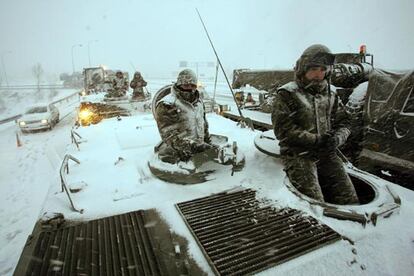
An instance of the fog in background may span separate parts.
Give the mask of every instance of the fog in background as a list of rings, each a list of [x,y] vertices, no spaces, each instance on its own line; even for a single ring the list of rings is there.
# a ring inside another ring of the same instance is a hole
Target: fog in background
[[[204,62],[215,62],[215,57],[194,8],[200,11],[226,71],[230,72],[236,68],[292,68],[298,57],[307,46],[316,43],[326,44],[333,52],[358,52],[359,45],[366,44],[369,52],[375,55],[375,66],[387,69],[410,69],[414,67],[414,20],[412,14],[414,10],[414,1],[408,0],[385,1],[375,0],[342,0],[338,1],[320,0],[315,1],[305,0],[290,1],[286,0],[221,0],[207,1],[185,0],[134,0],[31,0],[0,0],[0,53],[2,61],[0,72],[3,79],[5,71],[10,82],[18,79],[33,80],[32,67],[39,62],[47,77],[58,79],[59,74],[65,72],[72,73],[73,64],[77,72],[88,66],[90,60],[92,66],[104,64],[111,69],[120,69],[132,72],[137,68],[147,77],[170,77],[179,70],[179,61],[187,61],[193,69],[197,61],[201,71]]]

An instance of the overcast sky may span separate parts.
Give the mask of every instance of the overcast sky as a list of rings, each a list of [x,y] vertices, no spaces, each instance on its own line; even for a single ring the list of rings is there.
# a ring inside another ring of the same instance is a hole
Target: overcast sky
[[[194,8],[199,9],[218,53],[227,71],[236,68],[292,68],[297,58],[306,47],[315,43],[325,44],[334,52],[357,52],[360,44],[366,44],[369,52],[374,54],[376,66],[388,69],[414,69],[414,0],[381,1],[377,0],[314,0],[214,0],[210,1],[192,0],[113,0],[0,0],[0,53],[4,65],[0,69],[3,78],[5,66],[9,79],[31,76],[31,67],[39,62],[48,74],[58,74],[64,72],[72,72],[72,48],[74,65],[77,71],[89,65],[88,46],[92,65],[104,64],[110,68],[133,71],[132,64],[146,76],[165,75],[177,70],[179,61],[200,62],[214,61],[215,57]]]

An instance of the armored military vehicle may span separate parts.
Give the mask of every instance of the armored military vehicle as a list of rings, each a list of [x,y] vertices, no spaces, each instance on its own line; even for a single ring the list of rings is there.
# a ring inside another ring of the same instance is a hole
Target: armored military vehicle
[[[253,144],[257,131],[239,127],[236,123],[213,113],[206,115],[212,132],[228,137],[229,141],[237,141],[238,148],[245,153],[245,168],[233,174],[230,166],[215,167],[202,184],[178,185],[171,179],[162,180],[153,174],[147,164],[154,152],[154,147],[161,140],[152,114],[138,113],[120,120],[111,118],[93,127],[78,128],[78,142],[67,146],[57,180],[50,188],[36,224],[24,247],[14,275],[35,275],[52,274],[75,275],[81,274],[96,275],[253,275],[263,272],[269,275],[318,275],[381,274],[385,270],[400,275],[408,275],[413,263],[406,257],[412,255],[412,230],[414,193],[356,168],[347,162],[346,168],[356,188],[361,205],[338,205],[311,199],[298,192],[288,181],[279,160],[256,150]],[[277,141],[273,139],[270,145],[276,147]]]
[[[83,74],[84,76],[84,89],[81,93],[80,104],[78,108],[77,117],[76,121],[78,125],[86,126],[99,123],[102,119],[116,117],[129,116],[134,113],[139,112],[145,112],[150,110],[150,99],[143,101],[134,101],[128,93],[128,85],[125,85],[125,94],[119,97],[113,97],[111,93],[113,90],[113,83],[115,79],[116,72],[122,72],[123,77],[122,81],[127,84],[129,81],[128,72],[117,71],[104,69],[103,67],[92,67],[90,68],[84,68]]]

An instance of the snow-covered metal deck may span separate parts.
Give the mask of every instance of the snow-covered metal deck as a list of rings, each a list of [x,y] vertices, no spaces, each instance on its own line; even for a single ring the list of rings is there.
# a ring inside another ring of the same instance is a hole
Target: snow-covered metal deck
[[[176,205],[185,220],[193,235],[202,249],[214,271],[218,275],[241,275],[252,274],[287,261],[341,239],[340,235],[327,226],[322,224],[312,217],[308,216],[297,210],[290,208],[277,209],[257,200],[255,191],[250,188],[235,192],[225,192],[181,203]]]

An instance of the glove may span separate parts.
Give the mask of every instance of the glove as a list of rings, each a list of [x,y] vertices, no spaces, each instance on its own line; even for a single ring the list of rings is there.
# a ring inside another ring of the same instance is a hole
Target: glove
[[[213,145],[207,143],[204,143],[196,145],[195,150],[197,152],[201,152],[211,149],[215,148],[214,147]]]
[[[316,140],[316,147],[318,148],[322,148],[326,146],[328,142],[332,137],[333,136],[331,132],[328,132],[322,135],[319,135]]]
[[[319,137],[318,136],[317,143],[317,148],[320,150],[325,150],[328,152],[334,152],[339,144],[339,139],[336,135],[334,131],[329,131],[327,132]]]

